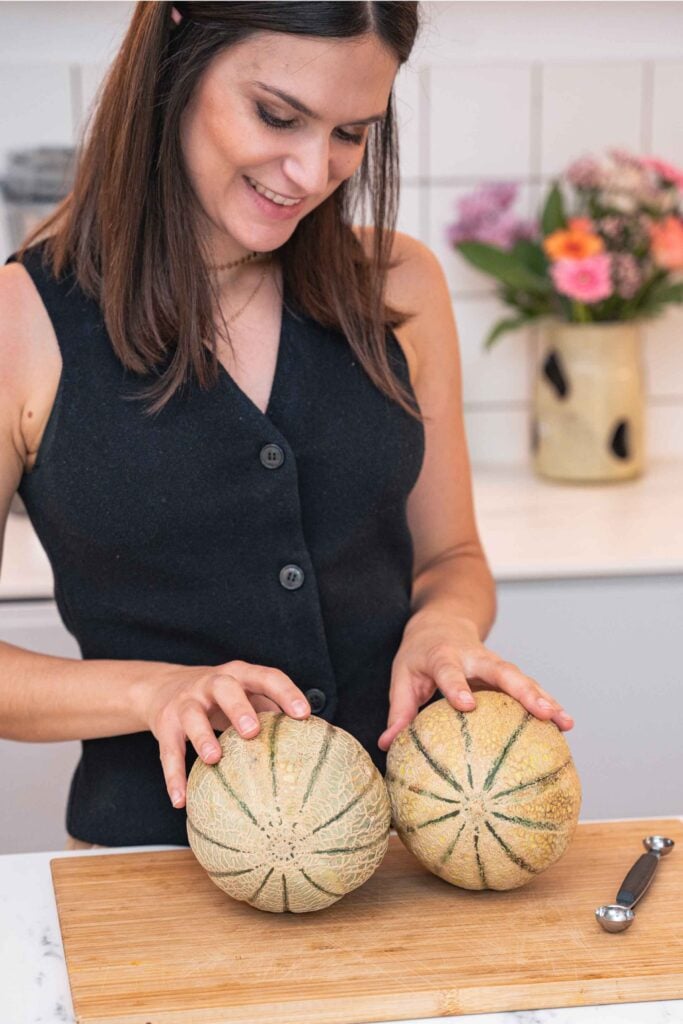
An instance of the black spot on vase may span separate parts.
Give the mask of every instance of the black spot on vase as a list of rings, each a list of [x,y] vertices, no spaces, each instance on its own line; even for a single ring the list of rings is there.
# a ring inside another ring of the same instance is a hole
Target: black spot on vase
[[[554,389],[559,398],[565,399],[569,393],[569,384],[568,379],[563,369],[561,360],[558,353],[551,349],[543,365],[543,373],[545,377]]]
[[[613,432],[610,443],[610,449],[619,459],[628,459],[630,455],[630,448],[629,425],[628,420],[619,420]]]

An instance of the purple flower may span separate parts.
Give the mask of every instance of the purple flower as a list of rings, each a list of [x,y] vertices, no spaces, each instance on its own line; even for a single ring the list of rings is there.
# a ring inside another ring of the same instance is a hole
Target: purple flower
[[[519,238],[532,239],[537,237],[538,231],[535,222],[520,220],[510,208],[517,196],[518,186],[513,183],[486,183],[456,202],[460,219],[446,227],[446,239],[453,246],[465,241],[477,241],[509,250]]]

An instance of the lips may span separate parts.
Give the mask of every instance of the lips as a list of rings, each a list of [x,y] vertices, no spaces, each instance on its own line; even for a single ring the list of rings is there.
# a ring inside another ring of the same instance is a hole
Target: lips
[[[287,196],[269,188],[256,180],[245,175],[246,181],[258,192],[271,201],[279,205],[293,206],[301,203],[304,197],[293,197]],[[277,199],[283,199],[288,200],[286,204],[277,203]],[[266,191],[272,194],[270,195],[265,195]],[[272,200],[271,195],[278,198]]]

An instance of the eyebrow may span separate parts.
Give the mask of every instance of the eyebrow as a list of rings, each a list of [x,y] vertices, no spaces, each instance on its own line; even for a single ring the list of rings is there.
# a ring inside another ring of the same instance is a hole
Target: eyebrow
[[[315,120],[320,120],[320,115],[312,111],[302,102],[296,98],[281,90],[256,80],[253,84],[278,97],[303,114]],[[345,124],[360,125],[364,125],[378,122],[382,120],[386,117],[386,111],[363,119],[357,119],[352,121],[344,122]]]

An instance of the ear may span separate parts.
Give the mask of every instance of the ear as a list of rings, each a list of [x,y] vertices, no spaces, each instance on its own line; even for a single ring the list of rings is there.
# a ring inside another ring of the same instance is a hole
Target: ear
[[[171,15],[172,19],[176,25],[179,24],[182,19],[182,15],[177,11],[175,7],[171,7]]]

